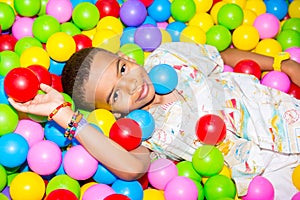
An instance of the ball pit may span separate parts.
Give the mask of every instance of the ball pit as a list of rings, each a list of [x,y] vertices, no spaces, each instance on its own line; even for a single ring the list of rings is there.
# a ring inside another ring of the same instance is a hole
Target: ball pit
[[[0,1],[0,144],[0,199],[10,196],[14,199],[40,199],[51,200],[63,196],[69,199],[87,199],[91,200],[100,198],[108,200],[119,199],[180,199],[183,195],[189,199],[197,199],[211,198],[234,199],[235,188],[224,162],[224,158],[212,145],[197,149],[191,162],[185,161],[174,164],[170,159],[160,159],[152,162],[146,177],[146,187],[137,181],[129,182],[120,180],[105,167],[90,156],[77,141],[69,141],[63,136],[64,130],[53,122],[47,122],[47,118],[19,112],[9,106],[8,97],[23,102],[33,98],[39,91],[38,84],[42,82],[53,87],[63,93],[60,77],[64,64],[74,52],[87,47],[101,47],[114,52],[121,51],[142,66],[148,55],[162,43],[182,41],[213,45],[220,51],[232,47],[265,55],[274,56],[283,51],[290,53],[291,59],[300,62],[300,20],[300,1],[225,0],[221,1],[204,0],[126,0],[30,0],[26,0]],[[300,89],[281,73],[273,71],[266,73],[261,83],[285,92],[299,99]],[[116,120],[110,112],[96,110],[87,114],[88,121],[107,136]],[[269,195],[269,199],[274,198],[274,189],[268,180],[261,177],[256,177],[249,188],[248,193],[243,199],[249,199]],[[20,67],[24,70],[31,70],[35,81],[29,81],[32,86],[28,86],[29,90],[16,90],[16,81],[8,84],[9,73]],[[135,146],[150,137],[154,128],[154,122],[143,113],[131,113],[127,117],[138,122],[142,131]],[[175,86],[175,77],[168,84],[169,91],[156,89],[158,93],[169,93]],[[292,179],[298,189],[299,169],[295,168]],[[238,72],[236,68],[225,66],[224,71]],[[17,152],[8,152],[8,146],[14,147]],[[203,157],[206,148],[214,150]],[[222,188],[221,182],[226,182],[227,188]],[[299,199],[299,192],[292,198]]]

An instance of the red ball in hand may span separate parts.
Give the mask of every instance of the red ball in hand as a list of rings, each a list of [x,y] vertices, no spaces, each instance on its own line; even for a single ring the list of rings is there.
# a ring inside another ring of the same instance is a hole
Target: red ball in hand
[[[13,99],[18,102],[25,102],[30,100],[34,98],[38,92],[40,83],[37,77],[33,71],[27,68],[23,68],[19,67],[20,68],[15,68],[8,72],[4,79],[4,89],[7,95]]]
[[[134,149],[138,147],[141,143],[142,139],[142,131],[139,125],[136,121],[129,118],[121,118],[114,122],[114,123],[111,128],[109,133],[109,137],[124,148],[129,151]]]
[[[261,70],[259,65],[255,61],[247,59],[246,59],[238,62],[234,67],[234,72],[250,74],[256,76],[259,80],[261,77]]]
[[[200,142],[201,142],[205,144],[214,145],[218,144],[223,141],[226,136],[226,126],[222,118],[216,115],[212,114],[208,114],[203,116],[197,121],[196,126],[196,134]]]

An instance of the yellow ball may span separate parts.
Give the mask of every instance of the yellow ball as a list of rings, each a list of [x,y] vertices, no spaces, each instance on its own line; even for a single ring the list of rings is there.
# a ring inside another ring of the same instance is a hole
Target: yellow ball
[[[121,35],[123,32],[123,25],[119,19],[115,17],[111,16],[107,16],[105,17],[100,19],[100,20],[97,25],[96,30],[98,31],[102,29],[108,29],[114,31],[116,33]]]
[[[213,6],[210,11],[210,15],[212,16],[214,23],[214,24],[218,24],[217,16],[219,11],[222,6],[226,4],[225,2],[221,1],[220,1],[215,4]]]
[[[95,29],[97,29],[95,26],[95,28],[88,30],[84,30],[80,33],[86,35],[87,36],[92,40],[93,40],[95,33],[96,35],[97,30]]]
[[[23,172],[19,174],[12,180],[10,187],[10,194],[13,200],[42,200],[45,193],[45,184],[42,178],[37,174],[33,172]]]
[[[87,120],[90,123],[94,124],[100,128],[104,134],[104,135],[109,136],[109,133],[112,126],[116,120],[113,114],[109,111],[105,109],[98,109],[94,110],[88,115]]]
[[[84,194],[85,191],[90,187],[98,183],[96,182],[89,182],[81,186],[80,191],[80,200],[82,200],[82,198]]]
[[[259,33],[255,27],[253,26],[245,25],[241,25],[234,30],[232,36],[232,41],[235,47],[241,50],[244,50],[249,51],[255,48],[257,45],[259,41]]]
[[[192,26],[188,25],[190,26],[185,27],[182,31],[180,35],[180,41],[183,42],[187,42],[201,44],[205,44],[206,42],[206,33],[198,26]]]
[[[23,52],[20,56],[20,63],[21,67],[27,67],[35,64],[43,66],[47,69],[50,67],[50,58],[47,52],[47,51],[40,47],[34,46],[32,46],[23,51]]]
[[[256,53],[268,56],[275,57],[280,52],[282,52],[282,48],[279,42],[276,40],[272,38],[267,38],[269,39],[264,39],[259,42],[256,47],[255,50]]]
[[[257,16],[255,12],[249,9],[244,9],[243,12],[244,14],[243,25],[251,25],[251,26],[253,25],[255,20]]]
[[[52,59],[59,62],[63,62],[67,61],[76,50],[76,44],[72,36],[64,32],[56,32],[50,36],[46,43],[46,48],[49,55]]]
[[[295,187],[299,190],[300,190],[300,180],[299,182],[300,178],[300,165],[299,165],[293,170],[292,177],[292,181]]]
[[[206,12],[210,10],[213,4],[213,0],[194,0],[194,1],[196,5],[196,12]]]
[[[151,53],[152,52],[148,52],[144,51],[144,55],[145,61]]]
[[[288,13],[291,18],[300,18],[300,2],[299,0],[296,0],[292,1],[289,5],[288,9]]]
[[[209,14],[205,12],[197,12],[193,17],[188,23],[188,25],[195,26],[199,26],[202,30],[206,32],[214,25],[214,21],[212,16]]]
[[[162,37],[162,39],[161,43],[163,43],[172,42],[172,38],[168,31],[167,31],[164,29],[160,29]]]
[[[223,0],[224,2],[229,3],[233,3],[239,5],[242,9],[245,8],[246,4],[246,0]]]
[[[248,0],[246,3],[246,4],[245,8],[248,9],[249,9],[255,12],[258,17],[260,15],[266,13],[266,6],[264,2],[265,1],[259,0]]]
[[[230,178],[232,178],[231,173],[231,171],[229,167],[224,164],[222,170],[217,174],[220,174],[226,176]],[[203,184],[205,184],[205,183],[208,179],[210,177],[202,177],[201,181],[202,181]]]
[[[97,47],[105,49],[114,53],[116,53],[119,51],[120,47],[120,35],[111,30],[107,29],[102,29],[98,31],[97,31],[92,41],[92,45],[93,47]]]
[[[149,188],[147,189],[145,189],[144,192],[143,200],[165,200],[163,191],[155,189]]]

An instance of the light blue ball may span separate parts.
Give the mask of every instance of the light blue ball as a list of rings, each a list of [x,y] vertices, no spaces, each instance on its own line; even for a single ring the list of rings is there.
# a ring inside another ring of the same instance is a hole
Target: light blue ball
[[[134,180],[135,181],[126,181],[119,179],[112,184],[112,188],[116,193],[121,194],[128,196],[131,200],[139,200],[143,199],[143,189],[141,185],[138,181]]]
[[[60,147],[64,147],[68,146],[71,142],[72,141],[65,137],[64,138],[65,129],[64,129],[60,126],[54,121],[49,121],[45,124],[44,131],[45,137],[46,139],[51,141],[55,143]]]
[[[0,76],[0,103],[5,104],[9,104],[8,99],[8,97],[6,93],[5,94],[4,85],[4,77],[2,76]]]
[[[110,184],[114,183],[117,179],[117,177],[112,173],[104,166],[100,163],[98,163],[98,167],[95,173],[92,178],[98,183],[106,184]]]
[[[171,4],[169,0],[154,0],[152,4],[148,7],[148,15],[153,18],[156,22],[162,22],[166,21],[170,18],[171,14]]]
[[[130,43],[134,43],[134,36],[136,29],[135,27],[126,27],[123,31],[122,35],[120,39],[121,45],[122,47],[125,44]]]
[[[280,20],[281,20],[287,15],[288,11],[288,2],[287,4],[286,0],[264,0],[264,2],[266,6],[266,12],[274,15]]]
[[[176,87],[178,83],[178,77],[177,73],[173,67],[167,64],[161,64],[154,66],[149,72],[148,74],[154,86],[156,94],[167,94],[173,91]]]
[[[170,23],[169,23],[166,28],[167,31],[171,36],[173,42],[179,42],[180,40],[180,36],[182,31],[187,25],[185,23],[177,21],[175,21]]]

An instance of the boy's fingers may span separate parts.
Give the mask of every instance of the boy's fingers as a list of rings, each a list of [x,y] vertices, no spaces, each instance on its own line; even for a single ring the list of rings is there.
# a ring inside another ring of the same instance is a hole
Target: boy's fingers
[[[47,93],[49,93],[53,88],[46,84],[42,83],[40,85],[41,90],[42,90]]]

